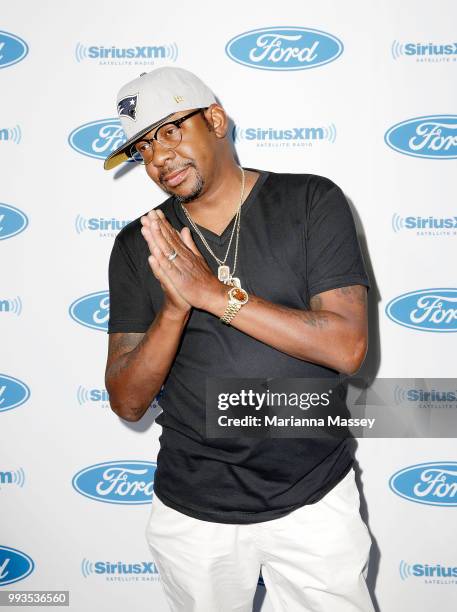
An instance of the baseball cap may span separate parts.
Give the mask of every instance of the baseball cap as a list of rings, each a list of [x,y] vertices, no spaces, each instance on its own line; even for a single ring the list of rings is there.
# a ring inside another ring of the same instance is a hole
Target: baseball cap
[[[128,152],[131,146],[156,126],[175,113],[179,111],[208,106],[216,101],[214,94],[196,75],[189,71],[181,68],[164,66],[142,74],[122,87],[117,95],[117,111],[127,140],[104,160],[104,170],[110,170],[129,158]]]

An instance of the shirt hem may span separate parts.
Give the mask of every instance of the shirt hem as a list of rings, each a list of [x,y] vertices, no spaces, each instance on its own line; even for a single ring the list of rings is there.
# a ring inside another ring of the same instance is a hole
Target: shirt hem
[[[370,283],[368,279],[364,276],[360,275],[351,275],[343,277],[344,278],[339,277],[318,283],[311,288],[308,289],[310,297],[322,292],[347,286],[355,284],[361,284],[365,286],[370,290]]]
[[[354,463],[354,459],[352,457],[350,462],[336,479],[332,480],[329,485],[320,490],[318,498],[310,502],[305,502],[286,507],[287,508],[277,509],[261,512],[242,512],[238,511],[230,512],[205,511],[194,507],[185,506],[159,491],[154,485],[154,493],[160,500],[164,504],[181,513],[196,519],[208,522],[212,522],[228,524],[250,524],[264,522],[280,518],[305,505],[309,505],[317,503],[328,493],[348,474]]]
[[[148,329],[151,323],[129,320],[119,320],[108,325],[107,333],[145,333]]]

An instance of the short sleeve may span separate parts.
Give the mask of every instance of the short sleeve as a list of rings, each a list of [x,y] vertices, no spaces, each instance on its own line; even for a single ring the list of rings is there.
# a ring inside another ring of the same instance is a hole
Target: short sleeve
[[[344,193],[335,183],[329,181],[329,189],[312,204],[309,213],[306,231],[307,263],[307,277],[309,297],[325,291],[349,285],[360,284],[369,288],[370,284],[361,251],[351,210]]]
[[[135,257],[120,240],[118,235],[115,239],[109,261],[109,287],[110,309],[107,333],[122,332],[130,332],[145,333],[155,317],[151,300],[146,292],[139,273],[139,261],[135,261]]]

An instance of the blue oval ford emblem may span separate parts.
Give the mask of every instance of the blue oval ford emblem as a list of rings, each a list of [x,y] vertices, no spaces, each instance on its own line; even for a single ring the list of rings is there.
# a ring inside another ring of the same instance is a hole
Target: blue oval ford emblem
[[[94,158],[103,160],[126,141],[125,134],[118,118],[107,119],[90,122],[80,126],[72,131],[68,139],[70,146],[76,151],[84,155]]]
[[[20,210],[10,205],[0,203],[0,240],[10,238],[25,230],[28,224],[28,217]]]
[[[393,474],[389,481],[389,486],[394,493],[407,500],[428,505],[449,506],[457,506],[457,462],[432,462],[409,466]]]
[[[0,374],[0,412],[8,411],[21,405],[29,399],[30,395],[30,389],[25,383],[18,379],[4,374]]]
[[[397,152],[411,156],[432,159],[457,159],[457,115],[431,115],[411,119],[395,124],[385,134],[384,140],[388,146]]]
[[[86,295],[79,298],[72,303],[69,308],[69,314],[75,321],[89,328],[100,330],[107,331],[108,327],[109,311],[109,291],[102,291]]]
[[[386,314],[394,322],[406,327],[429,332],[457,332],[457,288],[433,288],[414,291],[400,295],[389,302],[386,307]]]
[[[153,487],[156,463],[147,461],[128,460],[124,461],[112,461],[89,466],[79,471],[72,479],[72,484],[76,491],[85,496],[97,501],[119,504],[144,504],[151,503],[153,492]]]
[[[300,27],[272,27],[249,31],[232,38],[227,44],[225,48],[227,55],[234,61],[243,65],[264,70],[300,70],[318,67],[333,61],[343,53],[343,43],[333,35],[322,31]]]
[[[34,562],[30,556],[19,550],[5,546],[0,546],[0,586],[3,586],[17,582],[24,579],[31,574],[35,567]]]
[[[26,42],[18,36],[4,31],[0,31],[0,68],[4,68],[17,63],[24,59],[28,53],[29,48]]]

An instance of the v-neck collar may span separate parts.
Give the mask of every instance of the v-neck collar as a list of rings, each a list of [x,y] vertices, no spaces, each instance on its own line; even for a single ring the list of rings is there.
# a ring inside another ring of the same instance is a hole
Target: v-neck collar
[[[270,172],[253,168],[242,168],[245,170],[251,170],[260,174],[259,175],[253,187],[241,207],[241,217],[245,214],[255,200],[260,190],[268,176]],[[195,224],[205,238],[207,240],[219,245],[223,245],[226,241],[229,238],[236,215],[234,215],[222,233],[219,235],[205,227]],[[181,206],[174,197],[173,199],[173,207],[177,216],[184,225],[188,226],[191,231],[195,236],[196,232],[190,224]]]

